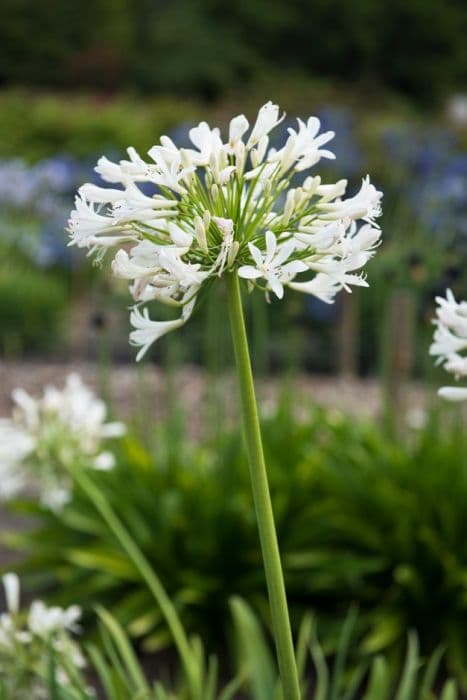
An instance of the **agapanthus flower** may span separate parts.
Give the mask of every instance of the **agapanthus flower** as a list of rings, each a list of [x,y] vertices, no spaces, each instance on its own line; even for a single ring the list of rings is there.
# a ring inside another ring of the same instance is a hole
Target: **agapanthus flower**
[[[464,353],[467,349],[467,301],[457,302],[451,290],[447,289],[446,297],[437,297],[436,301],[438,305],[434,322],[436,328],[430,350],[430,354],[437,357],[437,363],[442,365],[444,369],[454,375],[457,380],[467,377],[467,357]],[[467,399],[467,387],[459,386],[444,386],[437,391],[439,395],[451,401],[462,401]]]
[[[47,385],[41,398],[35,398],[22,389],[16,389],[12,396],[14,404],[12,417],[0,420],[0,499],[9,500],[28,487],[35,487],[39,492],[42,504],[57,512],[71,499],[71,483],[63,462],[78,460],[96,469],[106,470],[112,468],[114,461],[113,453],[103,449],[103,442],[107,439],[121,436],[125,431],[125,426],[119,422],[106,422],[107,410],[105,403],[86,386],[78,375],[72,373],[67,379],[63,390]]]
[[[245,280],[247,285],[282,298],[285,286],[310,294],[330,304],[341,289],[368,285],[361,270],[374,253],[382,235],[375,221],[380,214],[382,194],[365,178],[355,196],[345,198],[347,180],[325,185],[319,175],[305,175],[324,158],[331,159],[335,156],[326,146],[335,134],[330,131],[320,134],[320,121],[314,116],[287,129],[288,135],[282,149],[270,148],[270,133],[282,120],[278,106],[269,102],[260,109],[252,128],[244,115],[233,117],[224,141],[219,129],[202,122],[188,132],[193,148],[180,148],[166,135],[148,151],[149,160],[145,160],[132,148],[128,148],[128,159],[115,163],[102,156],[95,169],[109,187],[86,184],[80,188],[69,223],[70,244],[87,248],[101,258],[109,248],[113,251],[112,269],[116,276],[130,280],[130,292],[135,302],[130,318],[133,329],[129,341],[139,348],[138,360],[156,339],[183,325],[190,318],[201,290],[217,278],[232,273]],[[147,304],[159,302],[181,309],[178,319],[166,321],[152,321]],[[152,196],[142,193],[149,183],[155,190]]]
[[[20,584],[18,576],[14,573],[6,573],[2,579],[5,596],[6,610],[0,613],[0,674],[3,691],[8,690],[8,696],[19,700],[33,698],[37,700],[50,698],[48,691],[51,669],[51,659],[53,655],[56,688],[69,685],[69,668],[79,669],[85,667],[85,659],[78,645],[72,635],[79,631],[78,622],[81,616],[81,610],[76,604],[65,609],[55,606],[49,607],[39,600],[32,601],[28,611],[20,611]]]

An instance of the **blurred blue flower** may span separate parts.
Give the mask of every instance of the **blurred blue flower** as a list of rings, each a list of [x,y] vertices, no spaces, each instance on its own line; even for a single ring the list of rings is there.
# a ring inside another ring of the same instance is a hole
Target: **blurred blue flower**
[[[438,128],[422,129],[408,124],[385,130],[380,137],[389,165],[388,171],[392,176],[394,185],[416,216],[421,226],[431,233],[445,237],[446,244],[451,246],[467,236],[467,153],[460,150],[456,135],[449,130]]]
[[[12,159],[0,161],[0,237],[3,242],[20,250],[39,266],[68,265],[70,258],[65,239],[64,231],[73,201],[73,194],[77,186],[83,180],[83,165],[71,157],[62,155],[40,161],[32,165],[20,159]]]
[[[336,158],[339,163],[339,172],[348,177],[365,174],[364,163],[364,157],[361,148],[358,143],[355,127],[355,118],[350,109],[325,106],[317,111],[317,115],[321,121],[321,126],[323,131],[335,131],[335,138],[330,142],[330,149],[336,154]],[[332,167],[332,162],[328,162],[328,166]]]

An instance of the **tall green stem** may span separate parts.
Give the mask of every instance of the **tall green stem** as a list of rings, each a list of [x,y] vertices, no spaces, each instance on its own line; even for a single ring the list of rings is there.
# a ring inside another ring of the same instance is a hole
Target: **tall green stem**
[[[243,421],[255,507],[268,590],[273,627],[284,700],[300,700],[300,691],[284,583],[265,462],[246,331],[241,298],[238,276],[230,273],[227,277],[228,307],[241,395]]]

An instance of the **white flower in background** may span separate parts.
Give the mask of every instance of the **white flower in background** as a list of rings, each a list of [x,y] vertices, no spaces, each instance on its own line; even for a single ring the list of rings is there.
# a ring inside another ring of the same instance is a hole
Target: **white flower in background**
[[[85,665],[85,659],[78,645],[71,635],[79,631],[78,622],[82,613],[78,606],[71,606],[67,609],[46,606],[41,600],[33,601],[26,616],[20,610],[20,584],[18,576],[14,573],[6,573],[2,579],[5,595],[6,610],[0,613],[0,673],[3,691],[8,690],[8,697],[37,699],[49,697],[44,680],[50,677],[50,669],[51,651],[54,655],[56,683],[65,687],[69,684],[68,668],[82,669]]]
[[[130,292],[136,304],[131,313],[131,343],[139,348],[138,361],[158,338],[182,326],[191,317],[199,291],[213,279],[226,273],[237,274],[252,286],[282,298],[285,286],[313,295],[331,304],[339,290],[351,291],[352,286],[368,286],[361,270],[374,254],[382,233],[374,221],[381,213],[381,193],[365,177],[357,194],[345,199],[347,180],[325,185],[319,175],[305,177],[302,173],[335,154],[323,147],[335,136],[333,132],[320,133],[320,121],[315,117],[298,121],[297,129],[289,128],[285,145],[278,150],[269,147],[270,132],[283,120],[277,105],[269,102],[260,109],[252,128],[244,115],[238,115],[231,120],[225,142],[219,129],[202,122],[189,132],[192,148],[178,148],[167,135],[148,151],[149,161],[143,160],[132,147],[127,150],[129,159],[113,163],[103,156],[95,169],[110,186],[106,188],[88,184],[81,186],[69,223],[70,244],[86,248],[101,257],[110,249],[114,249],[112,267],[114,275],[130,281]],[[159,302],[181,309],[179,317],[173,320],[152,321],[146,303]],[[139,187],[140,183],[153,184],[154,196],[146,196]]]
[[[28,620],[28,625],[29,629],[32,633],[44,638],[48,637],[56,631],[65,630],[77,633],[79,630],[77,623],[81,616],[81,611],[79,607],[75,605],[65,609],[56,606],[48,607],[40,600],[32,601],[29,613]]]
[[[15,389],[12,395],[14,406],[11,419],[0,419],[0,499],[9,500],[30,486],[38,490],[41,503],[54,511],[60,511],[71,498],[71,482],[62,462],[77,459],[97,470],[108,470],[114,466],[114,456],[110,451],[101,449],[103,441],[123,435],[126,426],[118,422],[106,422],[107,406],[84,384],[78,375],[72,374],[67,379],[63,390],[47,385],[41,398],[34,398],[22,389]]]
[[[436,327],[432,344],[430,348],[430,354],[437,357],[437,364],[442,364],[444,369],[454,375],[455,379],[459,380],[467,377],[467,357],[460,354],[467,349],[467,301],[457,302],[451,290],[447,289],[446,297],[436,297],[438,306],[434,323]],[[462,401],[467,400],[467,387],[457,386],[444,386],[437,391],[440,396],[451,401]]]

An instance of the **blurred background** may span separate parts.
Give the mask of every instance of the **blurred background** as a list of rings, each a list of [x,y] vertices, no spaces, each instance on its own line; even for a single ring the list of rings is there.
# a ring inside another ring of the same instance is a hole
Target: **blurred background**
[[[318,114],[325,129],[335,129],[336,162],[324,168],[323,178],[347,177],[354,187],[367,172],[384,192],[384,243],[368,270],[371,291],[357,290],[331,307],[291,295],[281,304],[255,306],[255,359],[264,373],[292,364],[313,372],[371,376],[385,367],[419,377],[430,371],[426,356],[434,294],[449,285],[460,295],[464,290],[463,254],[467,238],[467,12],[462,1],[413,0],[390,3],[292,0],[288,2],[200,0],[103,0],[77,2],[6,0],[0,36],[0,354],[6,359],[95,359],[108,339],[108,353],[120,363],[133,357],[127,345],[126,289],[92,267],[81,252],[68,249],[64,229],[78,184],[97,179],[92,167],[101,153],[118,159],[129,144],[144,152],[165,132],[182,144],[191,125],[202,119],[225,125],[233,113],[244,112],[250,117],[270,98],[288,112],[277,136],[279,142],[296,116]],[[181,346],[189,350],[183,360],[203,366],[212,362],[230,362],[230,356],[208,350],[226,334],[210,339],[224,316],[206,308],[201,319],[186,328]],[[397,325],[399,357],[391,357],[391,318]],[[285,322],[292,331],[290,336],[280,333]]]
[[[358,0],[66,0],[3,0],[0,46],[0,405],[6,415],[11,391],[17,384],[34,393],[50,380],[60,383],[71,367],[78,367],[109,401],[114,412],[130,421],[140,442],[127,446],[121,469],[139,471],[147,464],[156,429],[146,421],[149,409],[157,418],[159,472],[149,487],[161,493],[157,543],[141,540],[190,623],[212,640],[224,635],[217,624],[229,593],[241,593],[267,618],[247,481],[229,475],[226,465],[235,470],[238,437],[228,375],[232,357],[221,290],[180,333],[164,338],[138,370],[128,343],[128,296],[125,284],[93,266],[82,252],[67,248],[66,223],[78,185],[99,180],[92,169],[101,153],[118,160],[130,144],[143,153],[165,133],[183,145],[190,127],[202,119],[225,127],[232,115],[244,112],[250,119],[269,98],[287,112],[277,140],[281,141],[295,116],[319,115],[325,130],[334,129],[336,160],[320,169],[323,179],[348,178],[353,189],[367,173],[384,194],[383,244],[367,268],[369,288],[342,295],[332,307],[290,292],[282,302],[268,305],[254,293],[247,298],[248,321],[269,446],[279,524],[295,616],[310,606],[328,622],[328,639],[353,600],[362,607],[362,654],[403,645],[408,630],[415,627],[426,652],[445,644],[450,670],[466,680],[467,564],[466,534],[467,468],[459,414],[440,406],[434,393],[443,376],[428,356],[435,296],[451,286],[456,296],[467,299],[467,6],[463,0]],[[82,538],[51,516],[45,527],[57,537],[23,540],[22,549],[34,553],[26,567],[35,586],[50,588],[66,580],[70,588],[60,589],[63,602],[87,582],[89,595],[116,601],[116,611],[152,649],[167,643],[156,617],[141,619],[144,600],[136,599],[131,576],[109,557],[99,558],[89,531]],[[125,511],[144,497],[140,490],[120,492],[117,481],[107,486]],[[233,541],[247,553],[233,565],[228,556]],[[197,505],[201,482],[213,507]],[[191,541],[189,523],[199,522],[200,536]],[[234,486],[239,495],[235,503],[224,503]],[[154,516],[149,504],[141,517],[149,523]],[[77,537],[89,556],[76,555]],[[205,440],[197,451],[184,442]],[[311,493],[318,499],[312,507],[303,495]],[[311,398],[325,408],[309,408]],[[10,548],[21,547],[12,534]]]

